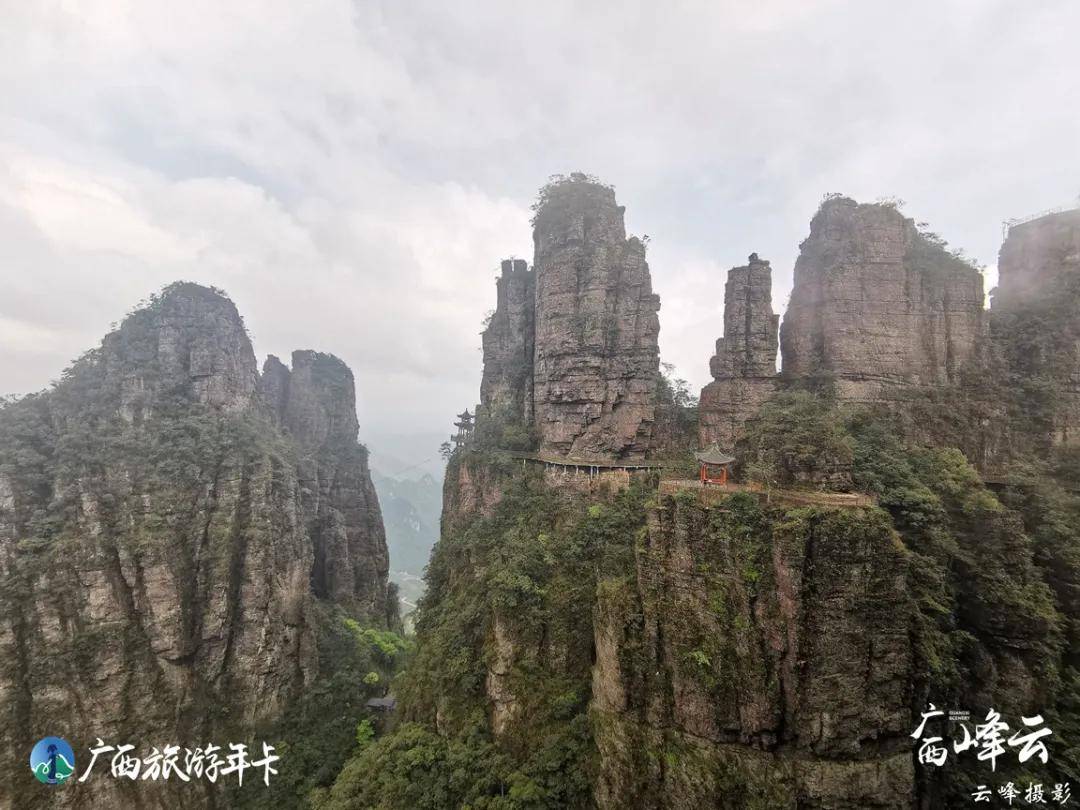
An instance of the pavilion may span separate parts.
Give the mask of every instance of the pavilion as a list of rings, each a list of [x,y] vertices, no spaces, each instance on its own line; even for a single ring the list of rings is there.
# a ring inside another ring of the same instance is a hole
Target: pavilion
[[[736,459],[732,456],[725,454],[715,442],[703,451],[695,452],[694,455],[700,465],[700,479],[703,486],[713,485],[726,486],[728,478],[728,468]]]

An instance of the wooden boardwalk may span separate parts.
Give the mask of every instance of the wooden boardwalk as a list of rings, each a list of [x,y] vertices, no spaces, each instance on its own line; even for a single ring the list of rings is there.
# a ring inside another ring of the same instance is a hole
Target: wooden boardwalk
[[[663,494],[674,495],[680,492],[689,491],[697,494],[699,501],[706,505],[716,504],[731,494],[739,492],[749,492],[776,504],[800,506],[823,506],[833,508],[855,508],[873,506],[877,503],[871,496],[865,494],[821,492],[810,490],[775,489],[768,492],[760,485],[729,482],[723,486],[710,485],[705,487],[699,479],[669,479],[661,481],[659,490]]]

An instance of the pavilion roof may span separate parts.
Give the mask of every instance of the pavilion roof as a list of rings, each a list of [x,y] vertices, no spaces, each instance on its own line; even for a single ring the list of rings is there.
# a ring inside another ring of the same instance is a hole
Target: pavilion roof
[[[695,458],[702,463],[710,465],[725,465],[733,463],[736,459],[720,450],[718,444],[714,443],[704,450],[694,453]]]

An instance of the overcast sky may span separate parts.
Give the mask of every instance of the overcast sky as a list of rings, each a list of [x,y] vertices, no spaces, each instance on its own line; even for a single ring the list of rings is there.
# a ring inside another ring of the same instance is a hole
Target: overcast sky
[[[380,452],[419,462],[450,429],[453,414],[478,399],[481,319],[494,304],[494,278],[501,257],[531,257],[530,204],[549,174],[582,170],[614,185],[630,231],[651,236],[648,258],[661,299],[661,354],[698,388],[708,380],[708,359],[720,330],[725,273],[754,250],[773,262],[775,306],[784,308],[799,243],[823,194],[840,191],[863,201],[901,197],[907,211],[985,266],[990,288],[1004,220],[1075,202],[1080,188],[1080,2],[750,0],[746,2],[414,2],[156,0],[66,2],[3,0],[0,65],[0,393],[24,393],[44,387],[139,301],[176,278],[221,286],[244,314],[259,356],[308,347],[338,354],[355,370],[362,438]]]

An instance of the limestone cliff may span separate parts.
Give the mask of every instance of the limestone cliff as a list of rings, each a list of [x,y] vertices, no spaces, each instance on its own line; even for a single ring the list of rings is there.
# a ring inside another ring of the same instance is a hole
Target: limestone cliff
[[[534,380],[534,415],[542,452],[581,458],[642,458],[649,451],[659,360],[657,340],[659,299],[653,292],[643,242],[626,236],[623,207],[617,205],[613,189],[576,174],[547,186],[537,207],[534,222],[536,288]]]
[[[414,807],[434,795],[446,806],[537,808],[937,809],[961,806],[988,772],[973,755],[935,771],[919,763],[911,733],[928,701],[983,717],[993,707],[1012,720],[1042,711],[1073,740],[1078,683],[1075,639],[1080,638],[1080,501],[1034,471],[988,488],[957,446],[903,428],[920,415],[912,390],[930,401],[983,368],[986,347],[980,273],[890,207],[831,198],[815,216],[796,269],[796,287],[782,337],[784,376],[775,375],[778,317],[772,312],[770,266],[755,256],[727,277],[724,329],[702,400],[701,438],[735,443],[765,482],[761,489],[704,489],[666,469],[633,472],[619,486],[562,486],[550,460],[508,455],[505,425],[455,450],[447,469],[441,537],[434,550],[418,615],[416,656],[397,684],[403,725],[356,756],[335,784],[326,810]],[[656,385],[654,303],[639,245],[625,237],[613,193],[581,176],[545,188],[537,207],[534,269],[504,264],[496,310],[485,333],[481,416],[531,422],[545,454],[631,459],[654,448],[650,387]],[[1080,758],[1066,740],[1038,776],[1050,785],[1076,772]],[[995,779],[1027,780],[1029,765],[999,761]],[[964,413],[954,435],[972,425]]]
[[[299,451],[299,474],[303,487],[301,499],[307,532],[313,541],[314,558],[310,582],[315,596],[349,606],[366,615],[378,615],[387,609],[386,577],[389,561],[378,500],[370,474],[366,449],[356,441],[358,429],[355,405],[355,388],[352,373],[342,361],[331,355],[308,351],[293,351],[291,373],[274,355],[269,357],[263,369],[264,394],[273,407],[276,419],[293,439]]]
[[[485,416],[506,419],[528,424],[532,422],[535,295],[535,275],[524,260],[504,260],[501,264],[501,275],[497,282],[496,307],[482,335],[483,363],[483,374],[480,391],[481,403]]]
[[[478,428],[481,437],[511,449],[537,449],[544,454],[589,461],[641,460],[651,449],[659,368],[658,339],[659,297],[653,293],[643,242],[626,235],[622,207],[617,205],[613,190],[580,173],[555,180],[543,189],[534,220],[534,266],[530,270],[524,260],[504,260],[497,284],[496,307],[483,333],[483,373]]]
[[[601,587],[594,620],[597,651],[592,690],[600,764],[596,795],[598,807],[909,808],[915,787],[909,732],[915,608],[906,581],[907,562],[886,515],[875,510],[794,511],[784,516],[763,514],[751,500],[734,499],[717,513],[683,498],[666,498],[649,516],[648,539],[637,549],[635,574],[627,586]]]
[[[994,345],[1003,360],[1005,378],[1001,381],[1011,392],[1023,392],[1024,407],[1013,409],[1011,429],[1020,444],[1032,441],[1046,450],[1050,445],[1080,447],[1080,208],[1048,215],[1011,227],[998,255],[999,284],[993,293],[990,323]]]
[[[790,379],[818,378],[833,381],[840,397],[861,402],[888,400],[899,388],[957,383],[966,365],[974,361],[985,336],[982,277],[977,269],[948,252],[942,244],[919,232],[914,223],[889,204],[859,204],[845,197],[827,199],[812,220],[808,238],[802,243],[794,271],[794,286],[780,332],[783,376]]]
[[[250,729],[278,716],[316,674],[315,602],[340,605],[354,616],[382,626],[392,611],[386,585],[387,560],[379,513],[356,428],[351,374],[337,359],[308,352],[294,354],[292,372],[271,358],[260,382],[250,341],[234,305],[217,291],[181,282],[133,313],[94,350],[81,357],[53,388],[0,409],[0,699],[5,719],[0,746],[0,795],[19,807],[53,806],[53,799],[24,777],[25,756],[35,740],[48,734],[63,736],[84,753],[97,737],[142,748],[247,739]],[[132,783],[102,775],[61,791],[66,806],[205,807],[216,802],[207,785]]]
[[[715,380],[702,390],[699,405],[699,440],[702,448],[717,442],[721,448],[732,450],[745,422],[754,415],[766,399],[777,389],[776,368],[779,316],[773,313],[771,292],[772,278],[770,264],[752,253],[746,266],[733,268],[728,273],[724,301],[724,333],[716,342],[716,353],[710,361],[710,372]]]

